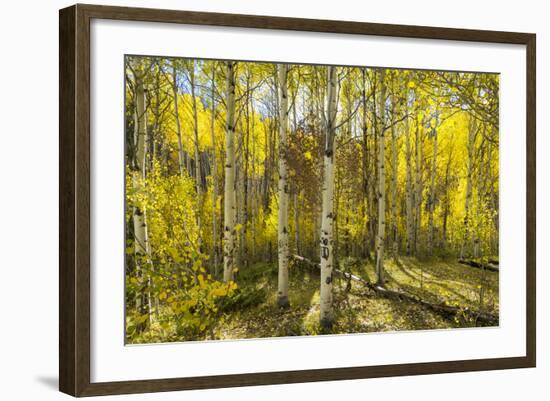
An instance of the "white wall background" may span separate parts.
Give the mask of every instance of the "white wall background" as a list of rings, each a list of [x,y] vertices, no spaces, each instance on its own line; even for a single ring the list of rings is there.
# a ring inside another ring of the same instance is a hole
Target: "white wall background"
[[[8,400],[60,400],[68,397],[57,392],[58,268],[57,196],[58,186],[58,9],[72,4],[62,0],[33,1],[3,2],[0,20],[0,280],[0,398]],[[550,349],[545,342],[550,322],[547,312],[550,302],[550,295],[543,293],[543,284],[549,277],[545,270],[550,258],[544,250],[549,238],[542,228],[549,223],[550,214],[544,207],[550,195],[545,172],[550,169],[550,158],[543,152],[550,151],[549,120],[545,112],[549,108],[550,31],[544,2],[532,0],[519,2],[463,0],[443,5],[441,1],[415,1],[397,0],[368,4],[359,1],[293,0],[262,1],[258,0],[187,0],[127,1],[119,0],[113,5],[118,5],[332,19],[531,32],[537,33],[538,149],[538,317],[538,368],[517,370],[287,385],[111,397],[101,399],[154,400],[257,400],[308,399],[325,400],[343,398],[429,400],[525,399],[542,400],[548,397],[547,377],[550,373]],[[97,0],[97,4],[114,4]]]

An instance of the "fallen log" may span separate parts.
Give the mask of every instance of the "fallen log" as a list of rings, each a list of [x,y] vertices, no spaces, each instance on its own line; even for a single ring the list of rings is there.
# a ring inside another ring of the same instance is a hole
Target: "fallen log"
[[[494,264],[489,263],[487,264],[483,264],[474,260],[471,260],[459,259],[458,263],[465,265],[483,270],[483,269],[499,273],[499,267],[494,265]]]
[[[333,273],[344,278],[349,282],[353,281],[359,283],[378,294],[386,298],[392,299],[403,300],[421,305],[436,312],[449,316],[455,316],[461,314],[468,317],[486,324],[493,325],[498,324],[499,320],[498,316],[487,312],[477,311],[467,308],[461,308],[454,306],[448,305],[443,301],[439,303],[431,303],[411,294],[401,291],[389,289],[372,283],[360,277],[349,272],[344,272],[333,268]],[[320,265],[306,258],[299,255],[292,255],[292,258],[306,265],[311,269],[316,271],[320,269]]]

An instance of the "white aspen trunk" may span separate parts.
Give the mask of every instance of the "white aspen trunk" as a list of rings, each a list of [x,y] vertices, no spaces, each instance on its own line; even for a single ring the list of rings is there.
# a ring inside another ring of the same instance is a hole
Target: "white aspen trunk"
[[[134,188],[138,189],[140,185],[140,181],[145,178],[145,141],[146,131],[144,117],[145,119],[145,93],[141,78],[136,77],[136,102],[135,131],[134,138],[136,146],[135,165],[133,176],[133,184]],[[143,256],[146,252],[145,224],[143,211],[136,207],[133,213],[135,244],[135,250],[136,254]]]
[[[256,226],[257,206],[258,208],[257,200],[258,192],[256,176],[256,145],[255,122],[255,116],[253,99],[251,99],[251,114],[252,150],[252,161],[251,165],[252,171],[252,188],[251,221],[252,241],[252,245],[251,256],[253,261],[256,261]]]
[[[211,130],[212,152],[212,175],[213,181],[212,204],[212,222],[213,234],[212,244],[213,242],[212,251],[212,258],[214,266],[214,276],[218,278],[218,235],[217,230],[218,230],[216,206],[218,195],[217,159],[215,135],[215,115],[216,111],[215,98],[215,66],[212,71],[211,84],[211,100],[212,104],[211,117]]]
[[[474,149],[475,137],[477,129],[477,122],[475,117],[470,116],[469,132],[468,139],[468,153],[467,176],[467,183],[465,203],[464,232],[464,236],[460,253],[460,259],[463,259],[466,255],[466,250],[469,240],[469,233],[472,191],[472,182]]]
[[[369,190],[370,181],[369,172],[368,140],[367,111],[366,86],[366,72],[365,68],[361,68],[362,82],[361,98],[362,106],[362,181],[363,197],[361,218],[367,216],[367,218],[362,226],[363,237],[362,239],[363,255],[368,257],[370,260],[370,251],[368,242],[369,238],[369,223],[368,218],[370,218],[370,214],[368,211],[370,207]]]
[[[224,282],[229,282],[233,280],[233,275],[235,267],[235,239],[236,235],[235,226],[235,125],[235,74],[234,69],[236,65],[232,62],[226,62],[227,72],[227,84],[226,103],[227,107],[226,120],[226,145],[225,168],[224,210]]]
[[[378,161],[378,230],[376,247],[377,251],[376,263],[377,285],[384,285],[384,257],[385,235],[386,218],[385,207],[386,200],[385,185],[385,131],[384,127],[385,103],[385,69],[380,70],[380,84],[381,86],[379,102],[379,116],[378,120],[379,138]]]
[[[294,234],[295,248],[296,254],[301,255],[300,242],[300,211],[299,207],[300,201],[300,189],[295,184],[295,189],[293,197],[294,207]],[[296,105],[298,98],[298,88],[296,88],[293,97],[292,107],[293,121],[292,131],[294,136],[296,136],[298,130],[297,109]]]
[[[378,80],[376,71],[374,69],[373,76],[374,85],[372,89],[373,93],[373,105],[371,111],[371,119],[373,123],[371,127],[372,143],[372,148],[371,173],[373,178],[369,193],[370,201],[369,217],[370,225],[370,247],[372,250],[375,266],[376,267],[378,233],[378,205],[379,177],[378,173],[379,137],[378,117],[377,110],[378,106],[376,102],[377,96],[377,90]]]
[[[251,216],[251,234],[252,238],[251,249],[251,258],[253,262],[256,262],[256,249],[257,243],[256,232],[256,228],[257,220],[256,222],[258,205],[257,198],[257,183],[255,179],[252,181]]]
[[[193,61],[190,70],[190,79],[192,103],[193,117],[194,143],[195,165],[195,181],[197,197],[196,218],[199,235],[198,236],[198,249],[201,249],[202,240],[201,239],[201,215],[202,193],[200,153],[199,143],[198,122],[198,115],[195,90],[195,61]]]
[[[173,61],[172,64],[172,80],[173,78],[172,87],[173,91],[174,111],[174,115],[176,123],[177,136],[178,140],[178,164],[180,176],[184,177],[183,176],[185,162],[185,158],[182,140],[182,136],[180,120],[179,116],[178,103],[177,78],[177,70]]]
[[[300,210],[299,206],[300,204],[299,195],[299,191],[297,188],[294,194],[294,206],[295,228],[295,246],[296,252],[299,256],[301,254],[300,243]]]
[[[428,230],[429,228],[428,248],[429,254],[432,255],[433,253],[434,239],[434,220],[435,198],[435,183],[437,171],[437,130],[435,126],[433,129],[433,149],[432,160],[431,173],[430,194],[429,215]]]
[[[482,214],[484,210],[484,203],[486,192],[486,181],[487,177],[483,175],[485,172],[484,168],[485,150],[485,140],[483,139],[479,146],[478,174],[477,185],[477,206],[476,215],[478,219],[481,219]],[[480,229],[478,226],[475,231],[474,240],[474,258],[478,258],[482,256],[481,253],[481,242]]]
[[[491,208],[492,211],[495,212],[492,220],[493,228],[495,230],[491,230],[490,237],[490,251],[494,254],[498,254],[498,247],[495,245],[499,243],[498,242],[495,233],[498,233],[498,208],[495,203],[495,198],[493,192],[494,184],[494,176],[492,170],[493,147],[491,143],[489,144],[487,166],[486,178],[488,182],[488,188],[486,188],[487,207]]]
[[[392,140],[391,144],[392,156],[392,179],[391,183],[392,209],[392,227],[391,231],[392,239],[392,254],[395,259],[398,255],[398,236],[397,213],[397,187],[398,165],[397,141],[396,115],[398,110],[395,92],[392,95],[392,125],[391,134]]]
[[[449,181],[451,163],[453,159],[452,156],[453,150],[452,146],[449,152],[448,160],[446,165],[445,174],[444,186],[445,190],[445,196],[443,212],[442,233],[442,244],[444,249],[448,248],[447,247],[447,225],[448,217],[450,209]]]
[[[192,176],[192,167],[191,163],[192,159],[191,160],[190,154],[189,154],[185,151],[183,152],[185,157],[186,163],[186,168],[189,175]]]
[[[423,142],[422,138],[423,132],[422,120],[419,121],[417,116],[416,139],[416,161],[415,165],[416,171],[416,182],[415,187],[416,191],[415,196],[415,216],[414,239],[414,249],[415,253],[418,253],[422,227],[422,197],[423,187],[422,176]]]
[[[151,294],[151,290],[152,284],[151,275],[153,268],[153,263],[151,257],[151,245],[149,239],[147,219],[147,210],[143,209],[143,226],[146,262],[149,267],[149,271],[146,272],[147,280],[147,290],[146,295],[148,319],[150,326],[153,322],[153,315],[152,310],[153,310]],[[140,109],[141,120],[139,126],[141,124],[139,136],[143,136],[143,157],[139,159],[141,162],[141,175],[144,180],[146,179],[148,162],[147,149],[149,149],[149,141],[153,139],[149,137],[147,130],[147,119],[146,108],[145,106],[147,102],[146,97],[146,93],[144,90],[141,104],[139,108]]]
[[[335,177],[335,156],[334,147],[337,106],[337,86],[336,67],[328,67],[328,85],[327,124],[326,139],[324,155],[324,172],[322,194],[322,215],[320,239],[320,245],[321,249],[320,256],[321,283],[320,290],[320,323],[322,327],[329,328],[333,326],[334,318],[332,305],[333,265],[333,236],[334,214],[333,210]]]
[[[407,255],[411,256],[413,249],[413,188],[412,175],[411,156],[410,135],[409,118],[407,117],[404,122],[405,124],[406,157],[406,230],[407,242],[406,249]],[[407,114],[408,110],[406,110]]]
[[[279,306],[285,308],[289,307],[288,291],[289,287],[288,271],[289,251],[288,215],[289,193],[287,158],[287,141],[288,119],[288,99],[287,84],[288,66],[285,64],[278,64],[279,93],[279,175],[278,190],[279,198],[278,221],[278,283],[277,302]]]
[[[243,262],[239,264],[244,267],[248,265],[249,258],[248,255],[248,244],[249,206],[250,184],[249,180],[250,176],[249,170],[250,160],[250,115],[252,92],[250,85],[250,71],[248,71],[246,81],[245,116],[245,121],[241,124],[246,126],[242,131],[242,145],[241,160],[242,170],[240,178],[239,189],[242,200],[239,205],[241,209],[239,224],[241,224],[241,228],[239,238],[239,259]]]
[[[315,255],[317,251],[318,237],[319,227],[318,220],[319,222],[317,208],[315,205],[312,209],[312,224],[313,228],[312,239],[312,246],[310,250],[311,254]]]
[[[333,227],[333,250],[332,252],[333,256],[333,260],[338,261],[338,252],[340,244],[338,218],[337,213],[339,209],[340,199],[340,193],[339,188],[336,184],[337,178],[336,174],[337,172],[336,167],[334,174],[335,175],[334,182],[335,180],[334,187],[334,195],[333,208],[334,212]]]
[[[244,216],[244,204],[243,199],[244,189],[243,174],[244,170],[243,165],[243,159],[242,155],[244,146],[243,142],[238,143],[244,131],[242,120],[240,118],[240,130],[235,132],[237,144],[236,143],[236,148],[241,150],[240,154],[236,154],[235,175],[235,180],[236,190],[235,195],[236,203],[235,201],[236,211],[236,224],[240,227],[236,232],[236,253],[235,262],[238,267],[243,267],[243,243],[242,238],[244,223],[243,214]],[[237,136],[238,131],[241,135]]]
[[[132,175],[132,182],[134,190],[138,190],[142,184],[146,176],[146,138],[145,91],[141,76],[136,75],[135,79],[136,101],[135,122],[134,141],[136,148],[134,171]],[[136,271],[139,281],[146,281],[149,287],[150,282],[149,278],[145,278],[143,270],[143,265],[148,262],[149,248],[147,232],[146,211],[134,206],[133,211],[134,239],[134,250],[136,258]],[[149,322],[151,322],[151,307],[149,290],[143,293],[138,296],[136,304],[138,308],[139,313],[144,313],[146,308],[149,318]]]

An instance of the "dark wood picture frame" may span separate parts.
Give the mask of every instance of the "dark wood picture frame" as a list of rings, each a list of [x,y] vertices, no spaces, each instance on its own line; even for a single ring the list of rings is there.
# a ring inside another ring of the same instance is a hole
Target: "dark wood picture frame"
[[[59,42],[60,50],[59,89],[60,93],[59,114],[60,131],[59,146],[60,155],[59,176],[59,222],[60,226],[59,247],[60,267],[59,320],[59,391],[75,396],[84,396],[181,390],[337,380],[502,369],[536,367],[536,241],[536,126],[536,34],[364,23],[353,22],[164,10],[87,5],[79,4],[60,10],[59,19]],[[501,358],[322,369],[146,380],[91,383],[90,376],[90,172],[90,21],[94,18],[103,19],[187,24],[350,34],[513,44],[526,45],[526,83],[527,115],[526,124],[527,158],[526,275],[526,356]]]

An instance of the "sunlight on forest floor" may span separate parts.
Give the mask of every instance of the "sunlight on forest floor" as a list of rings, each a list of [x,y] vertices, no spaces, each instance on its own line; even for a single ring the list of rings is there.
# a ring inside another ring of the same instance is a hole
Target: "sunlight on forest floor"
[[[240,288],[252,301],[245,307],[231,312],[222,327],[218,327],[221,339],[231,339],[347,333],[356,333],[466,327],[474,327],[480,324],[460,316],[452,318],[443,316],[420,305],[404,301],[383,298],[358,283],[353,283],[351,290],[346,292],[346,281],[336,277],[334,289],[335,325],[330,332],[322,332],[319,326],[319,276],[294,265],[290,273],[290,309],[280,309],[276,304],[277,266],[267,264],[256,264],[242,270],[238,278]],[[420,261],[414,258],[403,257],[398,260],[386,260],[386,287],[406,292],[433,303],[441,303],[498,314],[498,273],[481,270],[459,264],[454,260],[439,260]],[[340,265],[340,270],[351,272],[371,282],[376,278],[373,264],[354,259],[345,259]],[[480,305],[480,288],[485,276],[485,285],[482,305]]]

